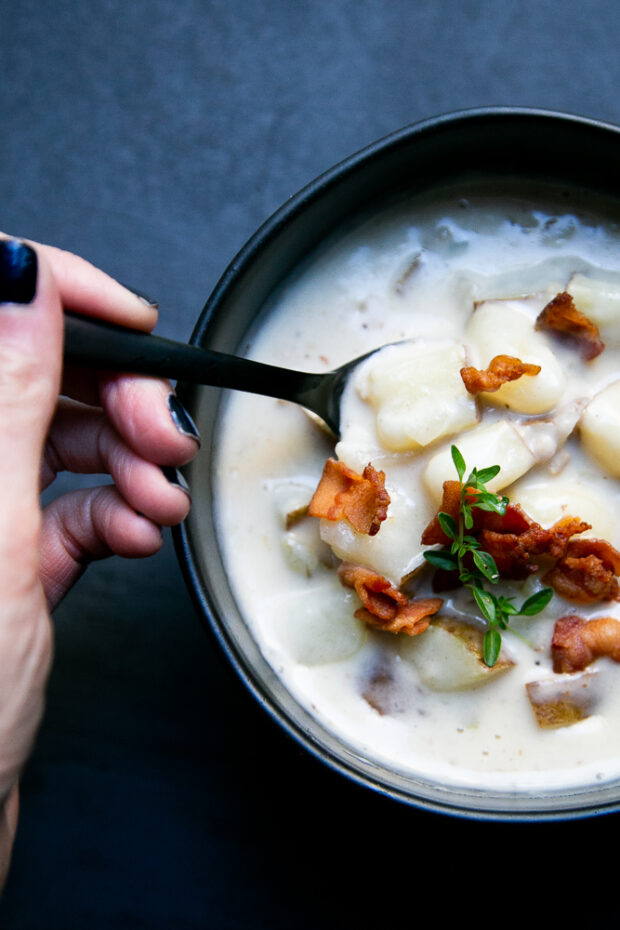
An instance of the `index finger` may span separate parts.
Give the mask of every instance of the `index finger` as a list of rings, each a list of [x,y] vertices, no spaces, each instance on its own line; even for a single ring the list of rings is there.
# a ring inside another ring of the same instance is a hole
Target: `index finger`
[[[39,253],[44,255],[52,269],[64,309],[99,318],[124,326],[150,332],[158,321],[157,304],[145,296],[137,294],[86,260],[72,253],[52,246],[35,243],[29,243],[36,247]],[[0,233],[0,238],[11,238],[4,233]]]

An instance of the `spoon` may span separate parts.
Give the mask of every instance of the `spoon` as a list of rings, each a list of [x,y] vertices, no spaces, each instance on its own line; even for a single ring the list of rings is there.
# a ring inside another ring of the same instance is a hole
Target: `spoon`
[[[274,366],[174,341],[92,318],[65,312],[65,335],[64,358],[66,363],[109,370],[163,377],[193,383],[244,391],[294,402],[316,414],[336,437],[340,437],[340,402],[345,385],[354,368],[377,349],[349,362],[334,371],[323,373],[309,373]]]

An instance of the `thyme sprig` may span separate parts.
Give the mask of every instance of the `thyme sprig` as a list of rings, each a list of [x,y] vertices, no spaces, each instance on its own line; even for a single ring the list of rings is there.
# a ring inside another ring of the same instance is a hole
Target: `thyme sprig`
[[[549,602],[553,594],[552,588],[544,588],[526,599],[519,609],[514,603],[514,597],[497,596],[485,588],[485,580],[495,585],[499,580],[499,572],[493,556],[481,548],[477,539],[468,532],[474,527],[473,508],[504,515],[509,502],[508,498],[489,491],[485,486],[500,472],[500,466],[496,465],[481,469],[474,468],[465,480],[466,463],[458,448],[452,444],[451,455],[459,478],[460,494],[458,518],[441,511],[437,515],[442,530],[451,541],[450,546],[439,550],[429,550],[424,553],[424,558],[435,567],[449,571],[458,571],[458,577],[462,584],[469,589],[488,626],[483,639],[483,659],[488,668],[494,666],[500,654],[502,642],[501,631],[517,632],[510,628],[510,618],[517,616],[532,616],[541,612]],[[466,566],[465,559],[468,554],[472,556]]]

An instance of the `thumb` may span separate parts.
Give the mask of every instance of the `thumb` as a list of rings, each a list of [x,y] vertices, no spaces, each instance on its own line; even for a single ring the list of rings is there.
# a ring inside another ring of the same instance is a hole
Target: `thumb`
[[[51,270],[44,259],[30,246],[15,240],[1,240],[0,245],[0,555],[11,556],[4,548],[14,549],[15,536],[32,532],[39,517],[39,483],[40,463],[45,437],[58,395],[60,381],[63,322],[61,302]],[[22,539],[22,543],[32,543],[32,539]],[[0,557],[0,566],[7,561]],[[0,591],[7,590],[0,583]]]
[[[63,319],[61,303],[51,270],[45,261],[30,247],[14,240],[1,240],[0,245],[0,800],[13,783],[29,749],[43,707],[43,695],[51,654],[51,630],[39,573],[39,544],[41,517],[39,502],[39,474],[43,443],[57,398],[60,379]]]

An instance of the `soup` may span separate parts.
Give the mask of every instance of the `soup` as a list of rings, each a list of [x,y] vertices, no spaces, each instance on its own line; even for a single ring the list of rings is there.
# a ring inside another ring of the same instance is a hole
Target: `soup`
[[[620,492],[614,431],[620,346],[620,261],[618,228],[593,205],[533,191],[527,198],[471,189],[403,203],[340,233],[307,260],[270,301],[248,341],[248,355],[262,361],[308,370],[329,370],[377,347],[388,346],[358,370],[343,398],[342,435],[336,446],[301,407],[240,393],[227,397],[219,427],[214,483],[219,538],[229,579],[240,611],[274,672],[305,709],[356,753],[402,773],[463,787],[490,788],[513,793],[591,784],[620,776],[620,665],[605,655],[581,669],[558,671],[550,648],[557,622],[565,616],[620,619],[620,606],[613,593],[586,604],[573,602],[556,589],[544,610],[532,616],[511,616],[498,659],[491,667],[483,659],[480,644],[488,625],[469,589],[460,584],[440,590],[425,552],[446,549],[421,538],[442,505],[443,482],[458,479],[450,447],[456,445],[470,468],[501,467],[487,487],[521,507],[529,520],[547,531],[569,516],[588,526],[573,538],[604,540],[614,552],[620,545]],[[306,513],[329,457],[361,476],[368,463],[384,475],[390,504],[376,534],[358,533],[347,519],[317,519]],[[365,621],[356,587],[342,583],[342,562],[371,570],[412,600],[438,598],[442,603],[420,635],[393,634]],[[541,314],[559,294],[569,294],[580,313],[597,326],[605,350],[586,360],[581,344],[540,326]],[[540,368],[492,390],[472,395],[463,384],[460,368],[484,370],[501,354]],[[486,586],[518,606],[546,587],[548,563],[541,570]]]

